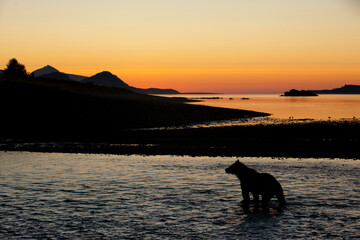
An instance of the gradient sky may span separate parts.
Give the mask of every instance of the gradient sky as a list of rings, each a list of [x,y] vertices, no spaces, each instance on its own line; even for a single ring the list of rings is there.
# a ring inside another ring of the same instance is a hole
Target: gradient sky
[[[173,88],[183,92],[194,92],[198,91],[231,93],[280,92],[293,88],[302,89],[324,89],[338,87],[344,84],[360,84],[360,0],[170,0],[0,0],[0,68],[4,68],[9,59],[14,57],[24,64],[30,72],[48,64],[64,72],[90,76],[104,70],[111,71],[130,85],[143,88],[152,87]]]

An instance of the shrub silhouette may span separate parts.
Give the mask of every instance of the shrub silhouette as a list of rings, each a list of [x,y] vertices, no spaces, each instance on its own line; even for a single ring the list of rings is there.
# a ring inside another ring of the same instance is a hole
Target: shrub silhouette
[[[23,78],[27,77],[27,73],[24,65],[19,63],[15,58],[11,59],[10,59],[7,65],[7,67],[4,71],[4,75],[10,77],[15,78],[15,77],[19,78]]]

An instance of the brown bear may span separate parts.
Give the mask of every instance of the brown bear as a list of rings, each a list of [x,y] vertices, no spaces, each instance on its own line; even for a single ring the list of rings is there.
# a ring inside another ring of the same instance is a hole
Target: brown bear
[[[258,202],[260,194],[262,197],[262,207],[266,208],[269,201],[275,195],[280,203],[280,207],[285,205],[285,199],[282,187],[278,181],[271,175],[267,173],[259,173],[255,170],[246,166],[238,160],[224,171],[227,173],[236,175],[240,181],[242,191],[243,199],[244,197],[243,203],[247,205],[250,201],[249,193],[251,192],[253,196],[255,202]]]

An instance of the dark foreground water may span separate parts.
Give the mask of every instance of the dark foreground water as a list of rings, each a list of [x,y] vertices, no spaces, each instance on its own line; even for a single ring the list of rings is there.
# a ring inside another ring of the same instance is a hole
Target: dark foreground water
[[[245,210],[240,206],[241,194],[238,181],[234,176],[226,174],[224,169],[235,161],[235,158],[202,158],[159,156],[131,156],[10,152],[0,152],[0,239],[192,239],[315,239],[324,238],[347,239],[360,239],[360,160],[242,158],[241,161],[260,171],[272,173],[283,186],[288,203],[284,209],[279,210],[275,199],[271,202],[269,214],[252,208]]]

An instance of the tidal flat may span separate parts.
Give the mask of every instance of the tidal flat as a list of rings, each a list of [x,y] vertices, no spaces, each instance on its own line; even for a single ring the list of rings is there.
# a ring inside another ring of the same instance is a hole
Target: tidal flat
[[[63,138],[51,137],[19,139],[6,139],[0,142],[0,150],[14,151],[90,153],[125,154],[200,156],[275,157],[296,157],[337,158],[360,159],[360,152],[359,148],[360,140],[360,121],[356,120],[323,121],[303,120],[280,120],[275,122],[271,120],[255,120],[256,124],[251,121],[243,124],[213,126],[213,122],[208,126],[203,126],[172,128],[165,128],[126,130],[120,131],[115,134],[100,136],[76,137],[72,136]]]

